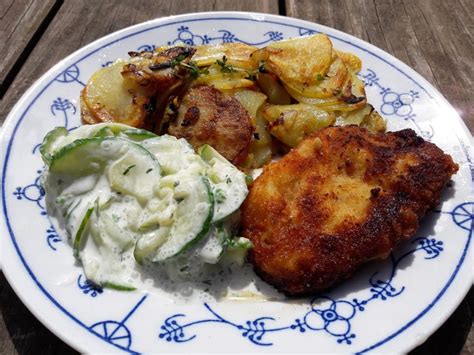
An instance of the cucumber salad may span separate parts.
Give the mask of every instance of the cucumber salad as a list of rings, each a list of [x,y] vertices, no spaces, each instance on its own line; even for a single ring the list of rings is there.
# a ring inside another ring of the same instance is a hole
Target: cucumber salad
[[[115,123],[82,126],[70,132],[60,126],[47,134],[40,149],[46,168],[43,180],[49,214],[57,218],[59,225],[65,230],[72,245],[74,256],[81,262],[86,277],[96,285],[123,290],[132,290],[138,286],[126,261],[131,259],[135,265],[144,266],[148,264],[159,265],[173,280],[189,279],[202,272],[203,268],[230,260],[240,264],[251,245],[249,240],[237,236],[239,216],[238,211],[248,192],[245,175],[208,145],[202,146],[196,153],[186,140],[167,135],[159,136],[147,131]]]

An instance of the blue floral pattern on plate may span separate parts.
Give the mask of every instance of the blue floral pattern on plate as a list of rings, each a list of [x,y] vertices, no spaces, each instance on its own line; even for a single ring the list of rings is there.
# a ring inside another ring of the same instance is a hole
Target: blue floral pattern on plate
[[[276,321],[274,317],[264,316],[249,320],[242,324],[233,322],[220,315],[208,304],[204,302],[204,306],[214,317],[182,324],[181,320],[185,319],[185,314],[179,313],[166,318],[161,328],[159,337],[169,342],[183,343],[195,339],[196,335],[187,335],[188,328],[203,324],[218,323],[230,326],[241,332],[242,336],[258,346],[270,346],[274,344],[264,338],[267,334],[284,331],[297,330],[303,333],[307,331],[323,331],[335,338],[338,343],[352,344],[356,336],[352,329],[351,320],[359,313],[365,311],[368,305],[376,300],[383,301],[396,297],[405,291],[405,287],[393,285],[397,267],[404,259],[413,254],[422,251],[426,253],[425,260],[437,258],[443,250],[443,242],[432,238],[417,238],[410,243],[415,246],[396,258],[392,252],[390,256],[391,266],[389,277],[385,279],[378,277],[379,271],[375,272],[369,280],[368,297],[362,300],[354,299],[350,300],[340,299],[334,299],[328,295],[324,295],[313,298],[310,303],[311,309],[302,318],[297,318],[290,325],[270,325]],[[327,306],[320,306],[326,300]]]

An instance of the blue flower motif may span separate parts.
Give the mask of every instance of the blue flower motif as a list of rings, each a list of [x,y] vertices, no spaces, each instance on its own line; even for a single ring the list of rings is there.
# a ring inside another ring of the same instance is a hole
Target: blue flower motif
[[[392,115],[394,114],[400,117],[408,117],[413,111],[412,105],[416,98],[419,98],[418,93],[411,91],[409,93],[405,93],[399,94],[392,91],[387,91],[383,96],[383,103],[381,107],[381,112],[387,115]]]
[[[68,125],[68,111],[72,111],[72,114],[75,115],[77,110],[74,104],[66,98],[67,99],[64,99],[60,97],[58,97],[58,98],[54,100],[50,108],[51,112],[54,116],[56,116],[58,112],[63,112],[62,113],[64,120],[64,126],[67,127]]]
[[[340,343],[344,341],[348,344],[352,344],[350,339],[355,338],[355,334],[351,334],[351,328],[350,319],[355,316],[356,310],[354,305],[347,301],[335,301],[328,297],[319,297],[312,301],[312,310],[306,314],[304,318],[304,322],[309,329],[314,330],[324,330],[331,335],[339,338],[338,341]]]
[[[433,238],[418,238],[413,241],[414,242],[419,241],[419,244],[422,249],[429,255],[424,258],[427,259],[431,259],[435,258],[444,250],[443,246],[444,242],[437,240]]]
[[[183,44],[192,46],[208,44],[212,42],[217,43],[243,43],[251,45],[262,45],[270,42],[284,39],[284,33],[277,31],[271,31],[264,33],[267,38],[259,42],[252,42],[246,41],[238,37],[232,32],[228,30],[217,30],[218,36],[212,36],[205,34],[196,34],[187,26],[180,26],[177,30],[178,34],[176,39],[166,42],[170,45]],[[142,49],[146,47],[142,46],[139,48]]]
[[[28,201],[35,202],[40,209],[40,215],[46,215],[46,211],[43,205],[43,200],[45,195],[45,191],[41,183],[41,178],[42,170],[38,170],[35,172],[39,175],[35,179],[33,183],[25,186],[17,186],[13,194],[19,201],[24,199]]]
[[[283,39],[283,33],[281,32],[275,31],[271,31],[264,34],[267,35],[268,35],[270,39],[270,40],[274,41],[278,41]]]

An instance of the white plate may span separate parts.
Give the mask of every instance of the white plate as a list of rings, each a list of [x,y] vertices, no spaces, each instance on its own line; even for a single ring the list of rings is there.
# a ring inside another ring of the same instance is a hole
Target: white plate
[[[2,266],[7,279],[28,308],[49,328],[70,345],[81,351],[94,352],[268,352],[405,352],[421,343],[444,322],[464,297],[472,283],[473,273],[471,240],[473,216],[471,146],[471,136],[456,112],[430,84],[406,65],[374,46],[336,30],[296,19],[253,13],[199,13],[153,20],[109,35],[81,49],[56,65],[29,89],[9,115],[2,132]],[[239,301],[223,300],[205,303],[201,301],[174,302],[172,296],[157,292],[123,292],[98,290],[84,280],[80,266],[75,264],[71,249],[55,231],[45,211],[39,177],[43,166],[38,153],[38,146],[46,132],[59,124],[71,128],[80,124],[79,92],[94,71],[132,50],[150,49],[155,44],[179,43],[196,44],[239,41],[260,46],[279,39],[310,34],[323,31],[331,37],[336,48],[354,53],[361,57],[364,65],[360,75],[366,82],[369,100],[388,121],[390,129],[413,128],[453,156],[461,170],[455,175],[453,187],[446,190],[439,211],[428,214],[415,238],[394,252],[390,259],[369,265],[334,290],[314,300],[284,301]]]

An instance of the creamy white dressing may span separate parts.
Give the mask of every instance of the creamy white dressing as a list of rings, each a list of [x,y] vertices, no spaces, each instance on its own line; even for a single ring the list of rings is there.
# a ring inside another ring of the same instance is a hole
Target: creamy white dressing
[[[44,185],[47,193],[48,211],[57,218],[67,233],[83,266],[86,277],[98,285],[120,288],[148,288],[159,280],[164,288],[180,288],[173,283],[185,284],[205,281],[204,288],[219,272],[232,273],[231,267],[238,264],[232,260],[222,265],[212,265],[218,263],[227,243],[226,238],[231,238],[234,222],[225,224],[225,233],[217,233],[216,225],[209,225],[217,213],[219,220],[237,209],[247,194],[244,175],[228,162],[217,159],[210,164],[202,159],[185,140],[167,136],[146,139],[139,143],[129,141],[122,135],[120,139],[104,139],[96,151],[88,151],[92,173],[82,170],[78,176],[74,173],[75,165],[83,166],[81,162],[61,164],[61,173],[47,172],[44,177]],[[76,140],[92,137],[110,127],[118,132],[131,129],[127,125],[103,125],[83,126],[66,136],[61,136],[47,144],[51,155],[67,145],[64,160]],[[217,188],[223,192],[218,202],[211,203],[217,193]],[[206,291],[198,287],[196,292]],[[150,260],[161,261],[152,264]]]

